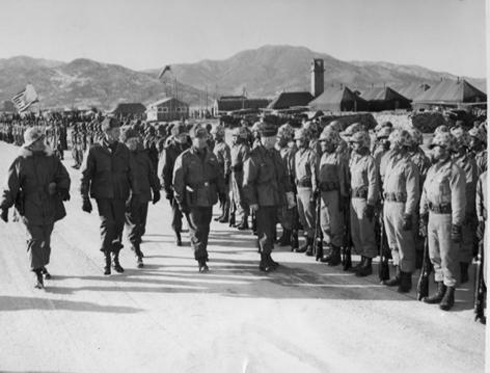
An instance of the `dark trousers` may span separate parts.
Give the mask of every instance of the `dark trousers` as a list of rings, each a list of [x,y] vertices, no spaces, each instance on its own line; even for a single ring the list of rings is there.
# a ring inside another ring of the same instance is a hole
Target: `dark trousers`
[[[172,210],[172,217],[171,226],[174,231],[178,233],[182,232],[182,213],[179,208],[178,204],[175,199],[176,198],[172,198],[170,201],[171,206]]]
[[[122,247],[121,241],[125,219],[125,201],[121,199],[98,199],[96,200],[101,221],[100,230],[102,243],[101,247],[101,251],[106,252],[112,252],[117,253]]]
[[[277,214],[277,206],[260,206],[256,213],[257,225],[257,230],[259,245],[262,253],[266,254],[270,254],[273,248],[275,231],[276,220]]]
[[[39,225],[34,225],[26,224],[27,240],[27,250],[30,262],[31,270],[39,269],[49,264],[51,249],[50,242],[54,224],[50,223],[51,224]]]
[[[212,206],[208,207],[197,207],[191,208],[188,216],[189,230],[191,242],[194,249],[194,256],[196,260],[208,259],[207,247],[210,228],[210,224],[212,216]]]
[[[144,234],[147,220],[148,210],[148,202],[141,202],[136,200],[132,200],[130,206],[129,211],[126,211],[126,227],[128,234],[128,238],[132,245],[134,249],[138,249],[142,241],[142,237]]]

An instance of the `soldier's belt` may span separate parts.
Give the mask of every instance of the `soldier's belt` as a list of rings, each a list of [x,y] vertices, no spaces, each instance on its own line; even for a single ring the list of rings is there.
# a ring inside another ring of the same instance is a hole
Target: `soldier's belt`
[[[384,193],[384,197],[385,201],[392,202],[400,202],[405,203],[407,200],[407,195],[404,193]]]
[[[321,182],[320,185],[320,191],[325,192],[335,191],[340,189],[340,184],[337,182]]]
[[[429,202],[428,206],[430,211],[436,214],[449,214],[452,212],[451,205],[452,204],[441,204],[439,205]]]
[[[368,194],[368,190],[366,187],[362,187],[360,188],[353,188],[351,194],[352,198],[358,198],[367,199]]]
[[[302,179],[297,182],[297,186],[300,187],[312,188],[312,184],[311,179]]]

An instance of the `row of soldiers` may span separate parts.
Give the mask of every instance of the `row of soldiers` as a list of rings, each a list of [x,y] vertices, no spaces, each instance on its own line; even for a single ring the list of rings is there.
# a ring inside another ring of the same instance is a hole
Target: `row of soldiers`
[[[276,226],[279,221],[282,228],[279,246],[291,246],[293,251],[314,255],[316,236],[330,247],[318,259],[333,267],[345,262],[345,252],[352,247],[362,259],[350,270],[360,277],[372,275],[373,259],[379,256],[393,258],[394,276],[382,279],[385,285],[398,287],[399,292],[406,293],[412,289],[412,274],[421,267],[425,241],[438,288],[434,295],[424,297],[425,303],[439,303],[442,310],[450,310],[454,304],[455,285],[468,282],[468,268],[477,252],[476,230],[478,240],[483,242],[486,216],[486,123],[477,124],[468,132],[458,123],[455,127],[439,126],[430,142],[428,155],[422,148],[423,136],[416,128],[396,129],[387,121],[375,129],[374,140],[361,124],[355,123],[343,130],[341,122],[333,121],[324,128],[313,122],[306,122],[296,131],[288,123],[278,128],[263,122],[256,123],[250,132],[245,124],[232,131],[231,147],[226,143],[224,127],[218,126],[211,129],[212,139],[207,139],[207,147],[213,151],[222,171],[228,193],[220,193],[222,214],[216,219],[223,223],[232,221],[238,229],[248,229],[248,218],[252,215],[252,227],[257,235],[261,256],[260,270],[270,271],[278,267],[270,255],[276,239]],[[179,156],[188,148],[184,126],[175,126],[162,155],[162,178],[165,191],[174,211],[172,225],[176,233],[177,244],[181,245],[182,207],[175,195],[175,168]],[[298,232],[304,231],[305,243],[299,246]]]

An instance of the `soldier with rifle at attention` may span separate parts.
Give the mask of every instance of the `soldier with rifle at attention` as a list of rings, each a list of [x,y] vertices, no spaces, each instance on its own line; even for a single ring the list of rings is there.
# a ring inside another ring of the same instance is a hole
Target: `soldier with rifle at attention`
[[[453,307],[458,273],[459,253],[459,248],[462,238],[462,226],[465,217],[466,203],[465,187],[466,183],[464,172],[451,158],[451,153],[454,148],[454,137],[448,132],[439,132],[433,138],[430,146],[434,163],[429,170],[423,189],[420,206],[420,227],[422,237],[427,234],[430,258],[434,269],[437,286],[437,290],[435,294],[422,300],[426,303],[433,304],[440,304],[441,309],[447,311]]]
[[[361,256],[361,260],[357,266],[353,268],[356,276],[363,277],[372,274],[372,259],[376,257],[378,253],[378,249],[376,245],[374,226],[375,207],[377,202],[379,190],[377,171],[376,165],[374,160],[370,153],[370,137],[367,131],[358,131],[349,139],[353,149],[349,165],[351,173],[351,191],[350,220],[352,239],[355,251]]]
[[[161,172],[160,174],[164,190],[166,194],[166,198],[170,203],[172,210],[172,219],[171,226],[175,233],[176,241],[175,240],[177,247],[182,245],[181,233],[182,231],[182,214],[174,195],[174,188],[172,180],[175,162],[178,156],[183,152],[189,148],[186,134],[184,124],[176,122],[171,129],[171,137],[169,137],[164,148],[160,162],[161,164]]]
[[[388,286],[398,286],[398,293],[408,293],[412,287],[412,274],[415,270],[414,219],[419,200],[419,176],[417,168],[410,159],[408,152],[411,145],[410,134],[405,130],[396,129],[391,133],[389,138],[393,155],[387,164],[383,186],[384,208],[383,213],[387,239],[395,268],[395,277],[383,282]]]
[[[329,266],[338,266],[341,262],[341,254],[340,250],[343,245],[344,235],[344,216],[346,208],[349,202],[349,191],[348,168],[347,160],[337,150],[341,140],[340,136],[338,132],[327,126],[320,135],[319,140],[322,152],[318,167],[318,184],[321,207],[320,208],[320,220],[323,236],[331,248],[330,253],[322,258],[321,261],[328,263]]]
[[[250,157],[245,164],[244,177],[244,193],[252,211],[256,212],[258,240],[261,258],[259,266],[260,270],[266,272],[276,269],[279,264],[272,259],[271,254],[273,249],[277,212],[278,208],[286,204],[289,210],[295,206],[294,197],[285,166],[279,153],[275,148],[277,129],[275,125],[264,123],[260,130],[261,138],[261,144],[252,150]]]

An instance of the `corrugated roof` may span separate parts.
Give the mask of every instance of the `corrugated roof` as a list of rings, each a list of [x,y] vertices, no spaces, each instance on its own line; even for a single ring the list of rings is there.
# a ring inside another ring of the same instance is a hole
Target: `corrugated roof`
[[[309,104],[314,98],[310,92],[282,92],[269,104],[268,108],[277,110],[284,109],[297,106],[305,106]]]
[[[440,82],[414,99],[414,103],[454,103],[475,102],[479,100],[481,102],[486,101],[487,97],[485,93],[481,91],[463,79],[458,81],[452,80],[444,80]]]

